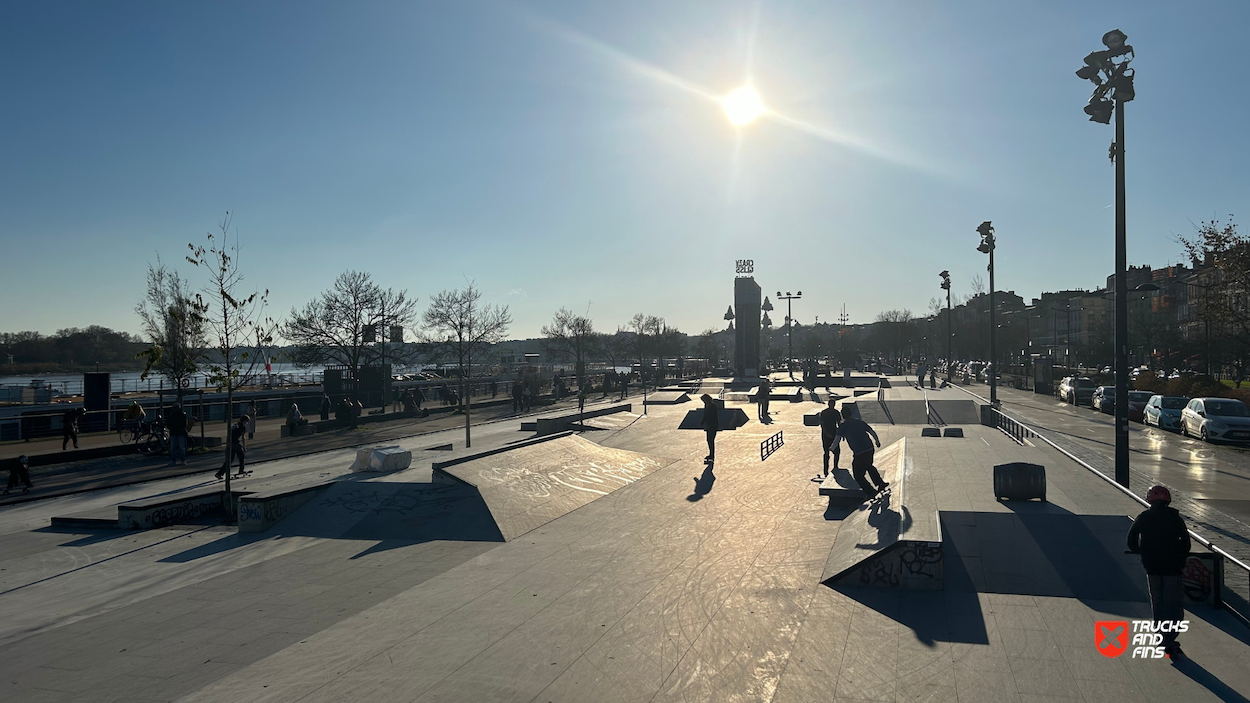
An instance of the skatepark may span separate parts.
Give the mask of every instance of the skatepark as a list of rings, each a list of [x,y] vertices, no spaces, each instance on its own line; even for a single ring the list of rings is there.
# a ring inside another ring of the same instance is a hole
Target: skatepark
[[[358,447],[255,464],[255,474],[233,485],[240,524],[232,527],[201,503],[222,489],[207,473],[11,506],[0,513],[0,682],[5,700],[375,701],[944,700],[1245,700],[1250,694],[1250,630],[1218,606],[1187,602],[1190,630],[1182,638],[1190,663],[1104,657],[1094,645],[1094,621],[1150,618],[1144,576],[1136,556],[1124,554],[1124,536],[1139,504],[1044,441],[1021,440],[983,422],[977,397],[955,388],[920,390],[898,377],[807,390],[775,374],[769,423],[758,421],[752,387],[709,378],[629,403],[587,403],[586,411],[533,415],[476,426],[470,450],[458,429],[387,441],[412,457],[404,470],[352,472]],[[820,428],[810,421],[831,397],[875,428],[882,443],[875,462],[892,489],[877,501],[839,501],[821,493],[855,489],[845,448],[840,469],[820,484]],[[992,467],[1014,461],[1045,466],[1045,500],[997,500]],[[705,392],[725,402],[714,464],[706,464],[699,397]]]

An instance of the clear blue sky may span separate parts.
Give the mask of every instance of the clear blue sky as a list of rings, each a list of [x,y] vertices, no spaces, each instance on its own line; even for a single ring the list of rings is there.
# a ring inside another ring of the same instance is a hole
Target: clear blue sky
[[[301,2],[11,2],[0,25],[0,331],[103,325],[137,332],[134,310],[150,260],[180,263],[187,242],[200,242],[228,208],[236,214],[249,284],[270,289],[274,312],[285,314],[353,267],[422,298],[475,277],[489,300],[512,307],[515,337],[532,336],[560,305],[589,311],[600,328],[613,329],[638,311],[663,316],[688,333],[719,326],[732,297],[733,259],[753,258],[762,288],[804,291],[795,318],[834,320],[842,303],[858,323],[889,307],[923,312],[948,268],[961,294],[986,264],[973,228],[990,218],[998,229],[998,286],[1031,297],[1043,290],[1100,286],[1113,264],[1113,170],[1106,156],[1113,129],[1086,121],[1082,110],[1091,88],[1072,74],[1106,30],[1121,27],[1137,50],[1137,95],[1128,112],[1129,261],[1161,265],[1181,259],[1175,236],[1191,232],[1195,221],[1250,211],[1247,68],[1238,34],[1250,25],[1250,2],[673,2]],[[714,99],[749,81],[777,115],[735,128]]]

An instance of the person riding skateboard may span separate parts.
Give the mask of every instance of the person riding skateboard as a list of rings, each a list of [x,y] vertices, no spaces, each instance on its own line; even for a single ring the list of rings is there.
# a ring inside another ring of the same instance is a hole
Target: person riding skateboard
[[[217,479],[222,479],[229,470],[232,457],[238,457],[239,469],[236,477],[243,476],[245,472],[243,438],[247,431],[249,416],[244,413],[230,429],[229,435],[230,449],[226,456],[226,462],[216,474]]]
[[[1182,575],[1191,547],[1191,540],[1183,518],[1178,511],[1170,506],[1171,498],[1170,492],[1165,486],[1157,485],[1149,489],[1146,498],[1151,506],[1136,518],[1127,535],[1128,550],[1141,556],[1142,564],[1146,572],[1153,619],[1157,622],[1178,623],[1184,619]],[[1174,626],[1162,630],[1164,651],[1173,658],[1184,655],[1177,641],[1178,634]]]
[[[843,421],[837,431],[834,440],[835,445],[844,438],[854,456],[852,462],[852,475],[870,501],[890,485],[882,479],[873,462],[875,451],[873,444],[880,449],[880,440],[874,430],[866,423],[859,419],[853,417],[850,408],[844,408],[842,413]],[[872,478],[871,484],[867,478]]]

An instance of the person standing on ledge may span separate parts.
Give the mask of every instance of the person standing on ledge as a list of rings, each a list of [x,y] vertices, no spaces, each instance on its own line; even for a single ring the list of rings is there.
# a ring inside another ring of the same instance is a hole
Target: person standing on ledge
[[[866,423],[852,416],[850,408],[844,408],[842,413],[843,421],[837,431],[834,440],[834,445],[845,439],[853,454],[852,471],[854,479],[870,500],[874,498],[889,485],[881,477],[873,462],[875,451],[874,446],[880,448],[880,440],[874,430]]]
[[[711,396],[705,393],[701,396],[704,406],[703,426],[705,430],[709,453],[704,461],[709,464],[714,463],[715,457],[715,438],[719,428],[719,403]]]
[[[770,379],[766,376],[761,379],[757,392],[758,416],[759,422],[766,423],[770,420],[769,409],[769,404],[771,389]]]
[[[842,421],[842,417],[839,411],[835,406],[837,400],[831,396],[828,402],[828,407],[820,412],[819,416],[821,431],[821,438],[823,450],[823,476],[828,477],[830,472],[829,457],[831,450],[833,454],[833,466],[835,470],[839,468],[840,452],[840,442],[836,441],[838,430]]]
[[[1176,625],[1184,619],[1182,573],[1191,548],[1191,540],[1183,518],[1178,511],[1170,506],[1171,498],[1170,492],[1165,486],[1157,485],[1147,491],[1146,499],[1151,507],[1136,518],[1127,535],[1128,550],[1141,556],[1142,564],[1146,572],[1153,619],[1157,622],[1171,622],[1172,626],[1162,629],[1164,652],[1174,659],[1184,655],[1177,641]]]
[[[172,465],[186,465],[188,428],[188,416],[179,403],[174,403],[170,411],[166,415],[166,424],[170,439],[170,459]]]

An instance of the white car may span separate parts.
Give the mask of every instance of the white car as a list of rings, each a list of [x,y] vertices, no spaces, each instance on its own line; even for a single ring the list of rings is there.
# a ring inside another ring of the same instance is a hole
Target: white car
[[[1208,441],[1250,442],[1250,410],[1242,401],[1233,399],[1207,397],[1191,399],[1181,414],[1181,430],[1182,434]]]

